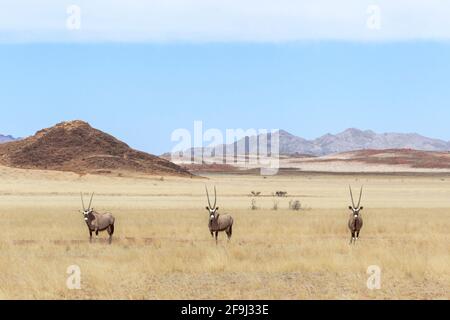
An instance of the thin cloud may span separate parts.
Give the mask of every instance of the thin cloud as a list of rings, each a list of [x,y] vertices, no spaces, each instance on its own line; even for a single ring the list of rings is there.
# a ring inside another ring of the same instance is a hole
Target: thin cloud
[[[330,0],[166,0],[75,0],[71,1],[51,0],[7,0],[0,3],[0,42],[280,42],[310,40],[383,41],[430,40],[446,41],[450,39],[450,2],[445,0],[344,0],[340,1]],[[81,10],[80,29],[71,29],[66,26],[68,17],[67,8],[71,5],[77,5]]]

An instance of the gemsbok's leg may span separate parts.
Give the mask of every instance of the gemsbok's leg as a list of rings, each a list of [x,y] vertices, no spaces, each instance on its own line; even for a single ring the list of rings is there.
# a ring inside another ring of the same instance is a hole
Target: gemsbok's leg
[[[92,242],[92,231],[90,231],[90,242]]]
[[[218,233],[220,232],[216,231],[215,234],[216,246],[218,243]]]
[[[228,240],[229,242],[232,236],[232,227],[230,226],[227,230],[226,232],[228,237]]]
[[[107,229],[109,236],[109,244],[113,243],[112,242],[112,238],[114,231],[114,225],[110,225],[112,226],[108,227],[108,231]]]

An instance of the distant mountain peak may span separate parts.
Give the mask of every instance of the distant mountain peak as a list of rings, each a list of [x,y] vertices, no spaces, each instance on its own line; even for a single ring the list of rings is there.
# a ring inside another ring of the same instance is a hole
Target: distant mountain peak
[[[356,128],[349,128],[345,130],[341,133],[362,133],[363,131],[363,130]]]
[[[377,134],[373,131],[371,130],[363,130],[356,128],[348,128],[342,132],[335,135],[373,135]]]
[[[277,131],[280,135],[287,135],[292,136],[294,135],[289,132],[285,130],[281,129]]]
[[[11,135],[4,135],[0,134],[0,143],[4,143],[18,140],[19,139],[15,138]]]

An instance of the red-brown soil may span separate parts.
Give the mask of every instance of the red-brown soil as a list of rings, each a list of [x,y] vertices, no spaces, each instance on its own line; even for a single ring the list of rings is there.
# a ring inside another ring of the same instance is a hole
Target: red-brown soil
[[[406,165],[412,168],[437,169],[450,169],[450,153],[442,152],[435,152],[423,151],[408,149],[388,149],[386,150],[364,150],[352,152],[336,155],[336,157],[331,156],[326,159],[320,159],[314,160],[320,162],[343,161],[356,161],[371,164],[400,165]],[[345,158],[341,157],[345,154]]]
[[[240,171],[239,168],[231,165],[226,164],[210,163],[212,164],[206,163],[202,163],[204,164],[185,164],[181,165],[182,167],[190,172],[208,172],[212,173],[217,172],[236,172]]]

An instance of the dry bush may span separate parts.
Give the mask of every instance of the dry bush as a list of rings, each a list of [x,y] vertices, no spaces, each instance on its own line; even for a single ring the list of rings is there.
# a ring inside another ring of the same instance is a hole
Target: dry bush
[[[252,199],[251,204],[251,210],[257,210],[259,209],[256,204],[256,199]]]
[[[274,199],[273,202],[272,210],[276,210],[274,211],[278,210],[279,202],[278,200]]]
[[[302,206],[300,201],[298,200],[292,200],[290,201],[289,202],[289,209],[291,210],[298,211],[302,209]]]

